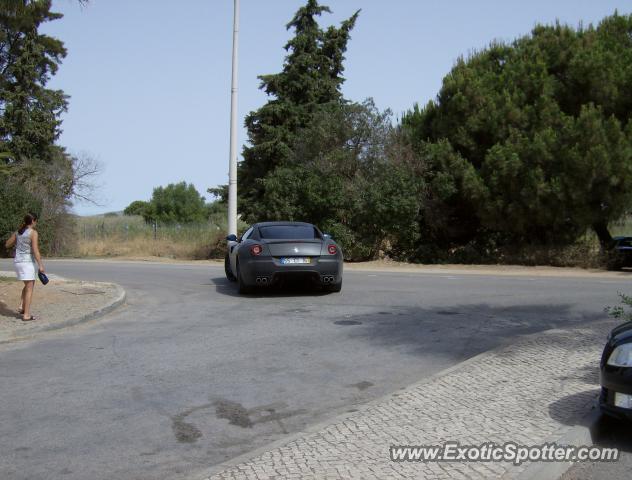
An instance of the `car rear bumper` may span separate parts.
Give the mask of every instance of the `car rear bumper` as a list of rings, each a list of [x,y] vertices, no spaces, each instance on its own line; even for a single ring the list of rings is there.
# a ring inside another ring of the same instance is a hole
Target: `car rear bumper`
[[[251,258],[240,264],[240,273],[244,282],[249,285],[270,285],[278,282],[284,279],[302,277],[312,279],[315,283],[328,284],[326,283],[337,284],[342,281],[343,267],[343,260],[337,256],[331,258],[313,257],[310,264],[281,264],[279,258],[273,257]],[[265,282],[260,281],[265,277]]]
[[[602,387],[599,402],[601,410],[605,413],[618,418],[624,418],[632,420],[632,409],[622,408],[615,405],[615,397],[616,393],[632,395],[632,368],[616,367],[606,365],[601,369],[600,376],[600,382]]]

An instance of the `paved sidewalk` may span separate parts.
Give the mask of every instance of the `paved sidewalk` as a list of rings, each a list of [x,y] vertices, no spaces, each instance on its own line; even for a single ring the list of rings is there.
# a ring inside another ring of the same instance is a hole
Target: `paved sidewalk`
[[[35,288],[32,311],[37,320],[24,323],[16,310],[23,284],[13,280],[15,276],[14,272],[0,271],[0,343],[28,338],[39,332],[57,329],[86,321],[110,310],[124,301],[125,293],[121,287],[115,284],[98,282],[82,282],[64,279],[53,275],[49,276],[50,282],[45,287],[38,282]]]
[[[515,466],[503,463],[405,463],[389,461],[389,445],[427,445],[453,441],[473,445],[489,442],[500,444],[510,441],[528,445],[536,445],[561,438],[589,412],[598,394],[598,364],[607,333],[617,323],[611,319],[596,324],[565,330],[553,330],[523,338],[516,343],[481,355],[417,384],[368,405],[360,411],[340,417],[332,422],[293,436],[266,449],[212,468],[210,479],[376,479],[407,478],[430,479],[508,479],[517,477],[528,465]]]

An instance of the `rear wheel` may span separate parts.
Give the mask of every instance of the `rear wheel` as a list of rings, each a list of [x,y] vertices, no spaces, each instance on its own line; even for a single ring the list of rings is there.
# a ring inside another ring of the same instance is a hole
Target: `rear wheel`
[[[239,294],[247,294],[252,292],[254,288],[244,283],[243,279],[240,272],[240,269],[238,261],[237,262],[236,266],[237,274],[238,290]]]
[[[225,274],[228,280],[234,283],[237,279],[233,273],[232,272],[230,265],[230,259],[228,254],[226,254],[225,259]]]

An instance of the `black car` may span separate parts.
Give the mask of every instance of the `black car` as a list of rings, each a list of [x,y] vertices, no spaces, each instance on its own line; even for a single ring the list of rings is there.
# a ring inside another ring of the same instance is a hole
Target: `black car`
[[[611,269],[618,270],[624,267],[632,267],[632,237],[628,236],[618,236],[613,238],[611,257],[609,262],[609,266]]]
[[[279,283],[284,280],[292,281],[306,278],[329,292],[340,292],[342,287],[343,273],[343,252],[330,235],[322,233],[317,227],[309,223],[299,222],[262,222],[253,225],[239,239],[234,235],[228,235],[228,251],[225,261],[225,271],[228,279],[237,282],[240,293],[248,293],[255,287],[264,287]]]
[[[621,418],[627,418],[632,420],[632,322],[627,322],[613,329],[608,338],[602,357],[600,367],[600,381],[601,385],[600,406],[604,413]]]

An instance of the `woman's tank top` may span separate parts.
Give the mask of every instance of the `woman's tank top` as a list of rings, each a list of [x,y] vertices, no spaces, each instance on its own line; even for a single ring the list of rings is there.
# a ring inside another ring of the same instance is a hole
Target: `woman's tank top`
[[[14,262],[17,263],[33,263],[32,246],[31,235],[32,229],[27,227],[21,235],[16,231],[16,250]]]

